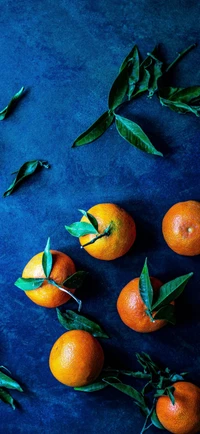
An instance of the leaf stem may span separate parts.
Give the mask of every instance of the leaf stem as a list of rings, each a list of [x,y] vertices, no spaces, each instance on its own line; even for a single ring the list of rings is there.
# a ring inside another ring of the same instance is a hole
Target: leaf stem
[[[178,55],[170,65],[166,68],[165,73],[169,72],[170,69],[184,56],[190,51],[198,45],[195,43],[193,44],[192,44],[180,53],[178,53]]]
[[[152,424],[151,422],[151,424],[147,426],[147,423],[149,418],[152,414],[154,409],[154,404],[150,410],[149,410],[144,423],[142,430],[141,430],[140,434],[143,434],[146,430],[150,429],[149,428]]]
[[[105,236],[109,236],[111,232],[111,225],[109,225],[104,231],[104,232],[100,234],[87,243],[80,246],[81,249],[89,245],[94,243],[99,239]]]
[[[78,305],[78,312],[80,312],[82,307],[82,301],[75,296],[72,292],[58,285],[55,281],[51,279],[47,279],[47,281],[51,284],[55,286],[60,290],[66,293],[76,301]]]

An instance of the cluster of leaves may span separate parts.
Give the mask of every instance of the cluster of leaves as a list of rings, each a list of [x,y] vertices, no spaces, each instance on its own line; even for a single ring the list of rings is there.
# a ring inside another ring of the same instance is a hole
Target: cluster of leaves
[[[49,278],[52,270],[53,263],[53,259],[52,254],[50,250],[50,238],[48,238],[47,242],[42,258],[42,265],[45,277],[43,278],[24,278],[22,277],[18,278],[15,284],[18,288],[24,291],[28,291],[40,288],[45,280],[49,283],[55,286],[61,290],[69,294],[78,304],[80,311],[82,304],[82,302],[74,296],[75,295],[68,290],[71,289],[77,289],[81,287],[85,278],[88,273],[84,271],[80,271],[76,272],[70,276],[63,282],[59,286],[53,279]]]
[[[15,408],[14,400],[13,398],[10,394],[7,389],[11,389],[16,390],[20,392],[23,392],[23,390],[19,384],[9,376],[2,372],[2,368],[8,370],[2,366],[0,368],[0,400],[5,403],[9,404],[14,410]]]
[[[173,383],[179,381],[183,381],[186,373],[176,374],[168,368],[163,369],[154,362],[148,354],[142,352],[141,354],[137,353],[136,356],[137,360],[142,367],[144,371],[134,371],[110,368],[105,368],[95,382],[89,385],[75,388],[75,390],[86,392],[95,392],[110,386],[131,397],[136,405],[138,406],[145,417],[145,422],[140,434],[141,434],[145,431],[152,425],[160,429],[164,429],[159,420],[158,419],[155,408],[157,399],[161,396],[169,396],[170,399],[173,405],[175,404],[174,390]],[[124,376],[127,376],[147,381],[146,383],[140,392],[131,386],[125,383],[120,378]],[[150,420],[150,424],[148,427],[147,425]]]
[[[179,113],[186,113],[190,112],[198,116],[200,112],[200,86],[196,86],[185,88],[160,87],[160,78],[165,76],[168,71],[187,53],[197,45],[193,44],[181,52],[171,64],[165,69],[163,63],[159,58],[158,48],[156,46],[151,53],[147,53],[147,56],[141,63],[138,48],[136,44],[123,62],[119,70],[119,72],[111,88],[108,99],[108,110],[88,129],[77,138],[73,144],[73,147],[78,147],[92,142],[97,139],[115,122],[116,128],[121,137],[137,148],[143,151],[154,155],[163,156],[161,152],[157,151],[141,127],[131,120],[121,116],[116,111],[125,103],[138,97],[146,92],[150,99],[156,92],[159,99],[160,103]]]
[[[80,247],[82,248],[95,242],[99,239],[105,236],[109,236],[111,232],[112,228],[112,221],[101,234],[99,231],[98,226],[98,222],[97,220],[92,214],[81,209],[78,210],[87,218],[89,222],[82,222],[84,221],[72,223],[71,225],[67,226],[65,226],[65,229],[73,236],[78,238],[89,234],[94,234],[95,236],[92,240],[85,244]]]
[[[150,278],[146,258],[140,277],[139,283],[139,287],[140,295],[146,307],[147,307],[146,312],[149,317],[150,317],[151,321],[162,320],[168,321],[169,323],[174,324],[176,323],[175,312],[175,306],[171,303],[181,295],[184,290],[187,283],[193,274],[192,272],[174,279],[166,283],[160,287],[159,291],[154,293]]]

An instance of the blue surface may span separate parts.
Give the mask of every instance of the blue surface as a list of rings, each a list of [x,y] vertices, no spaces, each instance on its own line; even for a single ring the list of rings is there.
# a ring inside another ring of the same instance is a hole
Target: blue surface
[[[192,199],[199,200],[199,119],[193,116],[182,116],[160,106],[156,97],[150,102],[145,96],[121,112],[141,125],[157,148],[165,152],[165,158],[152,157],[136,150],[118,136],[114,126],[97,142],[78,149],[71,149],[71,144],[106,108],[107,95],[121,62],[136,42],[144,55],[160,42],[170,62],[177,52],[194,42],[198,42],[200,8],[195,1],[161,0],[111,0],[98,1],[86,0],[69,2],[65,0],[1,1],[1,35],[0,42],[1,62],[0,101],[2,109],[23,84],[29,90],[11,116],[0,124],[1,136],[1,196],[12,180],[10,173],[16,170],[26,161],[37,159],[49,160],[51,170],[42,170],[26,182],[11,196],[1,200],[1,260],[0,283],[1,322],[0,331],[1,352],[0,363],[7,366],[24,387],[24,394],[13,393],[20,404],[14,413],[9,406],[0,405],[1,433],[10,434],[116,433],[120,434],[139,433],[143,422],[142,417],[130,398],[108,388],[95,394],[81,394],[58,383],[51,374],[48,367],[49,352],[54,342],[65,331],[57,321],[55,311],[36,306],[13,285],[30,258],[44,248],[48,236],[52,237],[52,247],[70,255],[79,269],[89,270],[90,276],[84,288],[76,293],[84,300],[83,312],[100,322],[111,337],[110,341],[102,341],[108,364],[136,369],[135,352],[144,350],[161,362],[177,370],[190,372],[189,379],[200,385],[199,261],[199,257],[190,258],[178,256],[169,249],[162,238],[161,229],[162,217],[171,205],[179,201]],[[178,323],[176,327],[168,326],[153,334],[143,335],[133,332],[123,324],[117,314],[115,305],[119,292],[128,281],[139,275],[147,255],[151,274],[165,281],[193,270],[195,274],[177,305]],[[123,206],[135,219],[137,227],[137,241],[129,254],[120,259],[110,262],[98,261],[79,249],[79,242],[65,231],[63,226],[79,219],[78,208],[87,209],[100,202],[112,202]],[[200,83],[200,49],[198,48],[176,67],[172,82],[182,87]],[[159,432],[153,428],[148,434]],[[72,302],[67,307],[76,308]]]

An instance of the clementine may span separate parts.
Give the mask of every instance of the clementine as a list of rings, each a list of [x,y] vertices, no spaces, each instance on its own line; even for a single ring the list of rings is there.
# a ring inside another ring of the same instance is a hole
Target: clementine
[[[79,239],[81,244],[90,255],[98,259],[105,260],[112,260],[125,255],[134,243],[136,236],[136,227],[133,219],[125,210],[114,204],[110,203],[105,203],[96,205],[89,209],[88,213],[95,217],[98,223],[98,229],[99,235],[97,235],[97,240],[93,242],[96,236],[93,234],[88,234],[80,237]],[[83,216],[81,220],[83,222],[88,222],[87,216]],[[109,228],[110,228],[105,236],[102,234]],[[84,245],[91,242],[89,245]]]
[[[166,325],[166,320],[155,320],[154,323],[146,313],[147,308],[144,303],[141,297],[139,289],[139,278],[135,278],[128,283],[122,290],[118,298],[117,303],[117,308],[119,315],[123,323],[135,331],[142,333],[146,333],[153,332],[161,328]],[[162,282],[156,278],[150,277],[151,282],[153,289],[155,293],[159,290],[162,285]],[[156,312],[152,314],[155,316]]]
[[[193,384],[192,383],[183,381],[174,383],[173,386],[175,389],[174,394],[175,402],[174,406],[168,396],[163,396],[159,397],[156,406],[156,412],[159,420],[164,427],[170,432],[176,434],[195,434],[200,432],[200,388]]]
[[[70,295],[62,291],[55,286],[51,284],[46,281],[44,281],[40,287],[36,289],[28,291],[25,291],[26,295],[35,303],[41,306],[52,308],[57,307],[65,303],[70,299]],[[51,250],[53,261],[52,270],[50,275],[50,279],[54,280],[58,285],[62,285],[65,280],[76,271],[74,263],[70,257],[63,253],[55,250]],[[36,255],[28,262],[23,271],[22,277],[25,278],[45,278],[45,277],[42,265],[42,260],[43,252]],[[68,290],[73,293],[75,292],[75,289]]]
[[[52,373],[55,378],[62,383],[68,386],[75,387],[80,387],[92,383],[99,375],[103,367],[104,361],[104,352],[99,342],[88,332],[81,330],[73,330],[67,332],[60,336],[51,349],[49,360],[49,366]]]
[[[162,230],[164,238],[169,247],[175,252],[181,255],[189,256],[200,255],[200,202],[191,200],[189,201],[181,202],[177,203],[171,207],[165,215],[163,219],[162,226]]]

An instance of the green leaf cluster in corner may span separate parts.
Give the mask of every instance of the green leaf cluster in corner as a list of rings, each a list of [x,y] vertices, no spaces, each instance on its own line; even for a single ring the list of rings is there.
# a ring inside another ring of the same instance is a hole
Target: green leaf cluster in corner
[[[9,376],[5,374],[2,370],[3,367],[0,367],[0,401],[1,401],[8,404],[14,409],[15,409],[15,405],[14,400],[10,394],[7,389],[11,389],[16,390],[20,392],[23,392],[23,390],[19,384]]]
[[[175,309],[174,304],[170,304],[181,295],[184,290],[187,283],[191,277],[192,277],[193,273],[189,273],[185,275],[179,277],[161,286],[158,292],[154,295],[147,264],[147,260],[146,258],[144,265],[140,278],[139,283],[139,287],[140,295],[147,309],[146,312],[150,317],[151,321],[162,320],[168,321],[169,323],[174,324],[176,323],[175,314]]]

